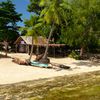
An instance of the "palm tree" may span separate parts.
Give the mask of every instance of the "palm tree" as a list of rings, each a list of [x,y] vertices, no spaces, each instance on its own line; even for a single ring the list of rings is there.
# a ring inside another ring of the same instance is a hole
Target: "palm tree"
[[[26,34],[24,35],[28,36],[32,36],[32,42],[31,50],[29,59],[26,61],[30,62],[33,54],[33,48],[34,44],[34,39],[36,40],[37,40],[37,36],[39,35],[39,29],[38,31],[37,27],[35,27],[36,22],[37,24],[38,16],[34,15],[35,16],[31,16],[30,19],[31,20],[25,20],[24,25],[25,23],[25,27],[22,27],[21,30],[24,31],[22,30],[26,31]],[[34,38],[33,40],[33,36]]]
[[[40,18],[43,18],[44,23],[51,25],[51,29],[49,34],[46,47],[44,55],[40,61],[40,62],[45,63],[50,63],[48,61],[47,54],[49,47],[49,42],[54,31],[56,25],[61,25],[62,23],[62,22],[67,24],[66,19],[66,13],[65,13],[67,6],[65,4],[69,5],[68,4],[68,3],[63,0],[40,0],[40,6],[43,6],[44,9],[41,11]]]

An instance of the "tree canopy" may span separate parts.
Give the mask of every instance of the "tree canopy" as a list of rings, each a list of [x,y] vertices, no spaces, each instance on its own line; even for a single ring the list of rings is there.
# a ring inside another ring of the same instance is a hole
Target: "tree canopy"
[[[100,0],[37,0],[30,0],[30,4],[28,6],[28,11],[33,13],[33,16],[37,16],[36,23],[31,25],[31,24],[29,25],[36,27],[34,28],[38,28],[38,32],[42,33],[42,35],[44,35],[48,38],[54,40],[54,43],[64,43],[69,46],[72,47],[80,49],[80,55],[82,56],[84,50],[97,47],[98,46],[100,46],[100,9]],[[29,23],[30,21],[32,22],[30,17]],[[50,33],[51,34],[50,38],[49,37]]]
[[[72,21],[71,19],[72,23],[70,27],[69,25],[68,28],[63,28],[62,33],[63,33],[61,39],[61,41],[66,42],[68,45],[76,47],[74,46],[77,46],[79,48],[84,47],[88,49],[91,47],[93,48],[97,46],[99,41],[99,39],[97,36],[99,31],[100,33],[99,23],[100,25],[100,9],[99,11],[100,5],[100,1],[98,0],[75,0],[71,2],[71,3],[73,10],[72,17]],[[67,38],[64,38],[65,37]]]
[[[19,26],[17,26],[16,22],[22,21],[21,18],[21,16],[22,14],[17,13],[15,7],[15,5],[11,2],[13,1],[8,0],[7,1],[1,2],[0,3],[0,41],[4,41],[5,40],[9,42],[11,42],[15,41],[15,39],[19,36],[18,31]]]

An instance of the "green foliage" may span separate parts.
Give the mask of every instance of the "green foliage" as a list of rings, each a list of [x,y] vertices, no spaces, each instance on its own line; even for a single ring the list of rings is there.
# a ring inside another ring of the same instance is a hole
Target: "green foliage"
[[[73,50],[68,56],[68,57],[73,58],[77,60],[81,59],[80,58],[80,57],[79,53]]]
[[[0,2],[0,41],[4,41],[5,40],[9,42],[11,42],[15,41],[15,39],[19,36],[18,31],[18,25],[17,27],[16,22],[21,21],[21,17],[20,19],[21,15],[22,14],[18,14],[15,10],[17,9],[15,9],[15,5],[9,0],[8,0],[4,2]]]
[[[90,1],[91,0],[76,0],[75,3],[75,5],[73,4],[75,7],[77,11],[75,13],[76,16],[75,17],[77,16],[77,20],[76,18],[77,22],[74,24],[77,26],[81,25],[82,31],[80,33],[81,43],[80,41],[81,45],[88,46],[86,45],[90,44],[89,42],[91,41],[91,37],[95,39],[96,35],[96,32],[99,31],[98,27],[95,31],[95,28],[99,26],[96,26],[97,20],[98,20],[99,22],[100,18],[98,18],[97,14],[100,13],[100,11],[98,9],[100,6],[99,4],[98,6],[98,2],[100,5],[100,2],[97,0],[98,1],[94,0]],[[96,39],[98,39],[97,37]]]
[[[30,0],[30,4],[28,5],[28,9],[26,9],[30,12],[33,12],[37,15],[39,15],[42,9],[43,8],[39,6],[40,0]]]
[[[48,0],[47,1],[45,0],[41,0],[40,5],[41,6],[45,8],[41,11],[40,17],[43,17],[44,21],[48,24],[52,24],[53,23],[58,25],[65,24],[63,23],[67,24],[67,18],[66,17],[68,16],[66,16],[68,12],[69,10],[70,12],[69,6],[71,5],[68,4],[68,2],[65,2],[62,0],[63,1],[59,0],[60,1],[56,0],[50,0],[52,1]],[[62,5],[65,3],[67,5],[70,5],[68,6],[66,6],[66,7]]]
[[[29,18],[31,19],[27,19],[24,21],[25,27],[20,28],[20,32],[21,30],[23,34],[23,30],[25,33],[25,35],[29,36],[33,36],[37,37],[37,36],[41,35],[41,30],[38,28],[42,27],[41,23],[38,22],[39,16],[35,15],[34,15]]]
[[[53,0],[49,1],[51,0],[39,0],[37,3],[35,0],[31,0],[30,2],[30,6],[29,4],[28,9],[32,10],[31,9],[30,7],[29,9],[29,6],[32,7],[34,6],[35,7],[34,5],[37,5],[38,8],[38,6],[42,9],[40,10],[39,11],[39,16],[40,14],[39,18],[38,22],[40,22],[36,24],[35,27],[41,27],[38,29],[40,29],[43,36],[48,37],[48,35],[50,31],[52,23],[56,24],[55,25],[55,28],[53,34],[51,38],[54,39],[54,43],[58,43],[60,41],[58,41],[60,37],[61,31],[61,27],[68,24],[67,18],[68,20],[69,20],[71,16],[70,17],[71,13],[69,16],[69,13],[71,10],[70,6],[68,2],[63,0],[64,1]],[[34,9],[33,7],[32,12],[35,13],[36,13],[36,8]],[[67,17],[68,14],[68,18]]]
[[[37,0],[30,0],[30,5],[29,3],[28,9],[29,11],[35,13],[37,17],[38,15],[37,23],[34,24],[34,26],[37,30],[38,28],[39,33],[42,33],[42,35],[48,37],[48,35],[50,31],[52,24],[54,24],[54,30],[51,39],[55,41],[52,42],[57,43],[64,43],[71,47],[82,48],[80,47],[84,46],[86,50],[87,49],[89,50],[93,48],[97,48],[100,47],[100,34],[99,36],[100,32],[100,0]]]
[[[69,23],[71,23],[67,25],[67,28],[66,26],[61,29],[61,34],[60,39],[59,41],[63,43],[65,43],[70,46],[72,47],[76,47],[75,46],[79,48],[82,46],[84,46],[89,49],[92,47],[93,47],[97,48],[99,44],[98,45],[99,38],[100,36],[97,34],[100,34],[100,30],[99,26],[100,22],[100,10],[98,10],[100,7],[100,1],[92,0],[93,1],[87,0],[73,0],[70,2],[72,6],[71,6],[73,10],[72,9],[70,20],[69,18]]]
[[[66,27],[70,24],[71,16],[72,11],[71,6],[68,2],[63,0],[62,1],[54,0],[49,1],[51,0],[41,0],[40,5],[40,6],[44,8],[41,12],[40,14],[40,18],[44,19],[43,20],[42,22],[45,24],[45,28],[48,28],[46,29],[48,33],[46,33],[46,37],[49,32],[50,30],[51,29],[46,27],[51,26],[54,24],[54,28],[53,33],[51,37],[52,40],[55,40],[52,42],[57,43],[61,43],[63,42],[59,41],[61,35],[61,31],[62,27]]]

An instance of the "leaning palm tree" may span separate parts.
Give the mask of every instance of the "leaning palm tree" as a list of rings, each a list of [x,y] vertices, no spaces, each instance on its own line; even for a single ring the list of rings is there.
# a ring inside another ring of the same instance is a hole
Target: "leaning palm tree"
[[[25,23],[25,27],[23,27],[21,28],[22,32],[24,29],[26,32],[26,34],[24,35],[28,36],[32,36],[32,43],[30,55],[29,59],[26,61],[30,62],[33,54],[33,47],[34,43],[33,36],[36,41],[37,39],[38,34],[39,36],[39,29],[38,31],[36,26],[35,28],[35,24],[37,23],[38,16],[34,15],[35,16],[31,16],[29,20],[25,20],[24,25]]]
[[[67,24],[66,17],[66,13],[65,12],[67,8],[66,3],[68,6],[68,2],[67,2],[64,0],[40,0],[40,6],[43,6],[44,9],[41,11],[40,18],[43,19],[44,23],[51,25],[51,29],[49,34],[46,47],[44,55],[40,61],[42,63],[50,63],[47,61],[49,61],[47,57],[47,55],[49,47],[49,42],[54,31],[56,25],[62,25],[62,22],[66,24]]]

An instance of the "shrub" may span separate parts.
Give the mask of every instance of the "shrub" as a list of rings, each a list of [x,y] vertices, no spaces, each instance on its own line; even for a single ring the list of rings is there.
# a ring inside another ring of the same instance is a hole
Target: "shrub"
[[[68,56],[68,57],[73,58],[77,60],[81,58],[80,57],[79,53],[73,50]]]

